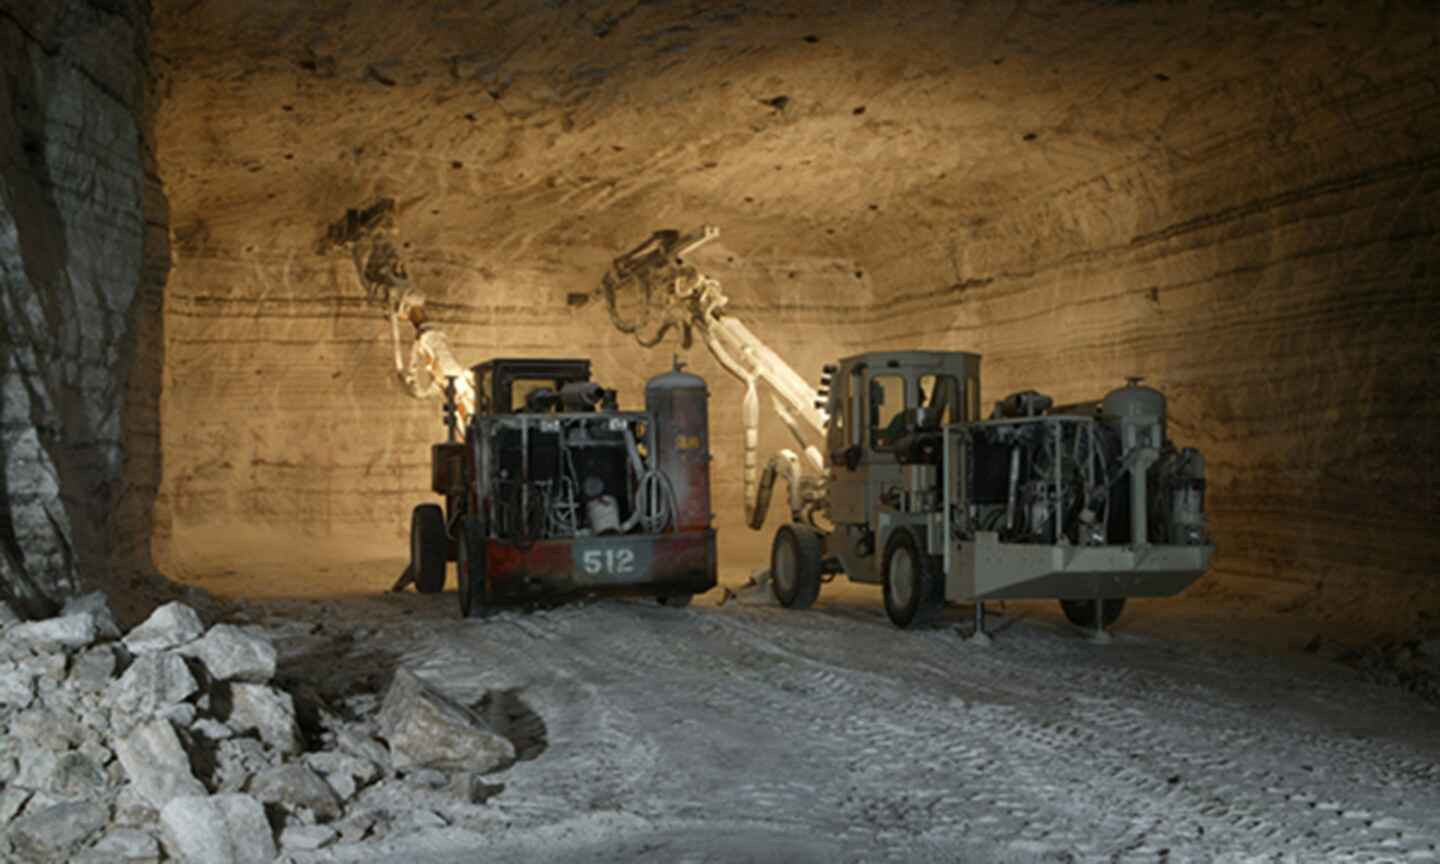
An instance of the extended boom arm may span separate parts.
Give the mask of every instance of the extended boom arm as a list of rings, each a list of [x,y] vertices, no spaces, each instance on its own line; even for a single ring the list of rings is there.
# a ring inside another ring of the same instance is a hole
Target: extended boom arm
[[[447,379],[454,379],[456,408],[460,424],[464,426],[474,412],[475,398],[473,375],[453,355],[444,332],[428,321],[425,295],[412,286],[395,243],[395,201],[390,198],[382,198],[368,208],[348,210],[344,217],[329,227],[320,245],[321,253],[340,246],[350,251],[357,274],[371,302],[383,309],[390,321],[396,375],[406,392],[414,398],[443,397]],[[402,321],[410,327],[413,339],[407,364],[402,346]]]
[[[742,322],[724,311],[728,301],[717,281],[685,262],[685,256],[719,236],[719,229],[708,225],[688,234],[658,230],[644,243],[614,261],[603,283],[610,315],[617,328],[634,336],[643,347],[657,345],[671,329],[681,329],[683,343],[688,347],[696,330],[716,360],[747,387],[741,411],[745,429],[745,498],[747,522],[758,531],[764,521],[773,484],[781,472],[787,477],[792,518],[809,518],[824,498],[823,476],[805,476],[799,457],[789,449],[781,450],[768,462],[762,479],[758,467],[759,397],[757,383],[763,381],[770,388],[772,405],[795,438],[814,470],[824,473],[824,462],[819,450],[808,441],[803,425],[814,435],[824,436],[827,419],[823,397]],[[640,320],[625,319],[619,307],[621,290],[637,287],[644,293]],[[643,329],[655,322],[654,304],[664,304],[654,333],[647,336]]]

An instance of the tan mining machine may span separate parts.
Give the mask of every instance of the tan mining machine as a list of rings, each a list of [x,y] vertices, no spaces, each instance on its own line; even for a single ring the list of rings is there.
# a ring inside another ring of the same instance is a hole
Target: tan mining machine
[[[984,638],[984,600],[1055,597],[1072,623],[1102,631],[1117,619],[1128,596],[1174,596],[1204,573],[1214,552],[1204,517],[1204,458],[1193,448],[1176,448],[1167,435],[1165,396],[1134,379],[1099,400],[1062,406],[1031,390],[998,401],[987,419],[980,416],[980,355],[965,352],[895,351],[862,353],[827,365],[815,389],[728,312],[719,283],[686,262],[685,256],[719,235],[710,225],[690,234],[663,230],[614,263],[603,284],[613,322],[648,347],[673,329],[681,330],[687,345],[696,331],[717,360],[745,383],[746,511],[751,528],[762,528],[775,482],[782,474],[787,480],[788,521],[777,530],[771,551],[770,584],[776,601],[791,609],[812,605],[825,581],[842,572],[852,581],[882,584],[887,615],[900,628],[935,619],[946,602],[974,602],[977,637]],[[783,449],[760,472],[757,458],[760,381],[805,456]],[[620,315],[618,299],[643,292],[642,319]]]

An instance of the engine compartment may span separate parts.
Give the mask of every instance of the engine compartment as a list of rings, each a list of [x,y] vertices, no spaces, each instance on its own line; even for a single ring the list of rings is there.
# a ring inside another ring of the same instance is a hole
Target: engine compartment
[[[1103,401],[1056,407],[1048,396],[1027,390],[998,402],[990,418],[965,429],[968,519],[960,521],[969,537],[976,531],[996,531],[1003,542],[1090,545],[1202,545],[1210,542],[1204,515],[1205,460],[1197,449],[1177,446],[1167,435],[1164,396],[1134,380],[1111,393]]]
[[[583,414],[526,414],[478,418],[471,436],[478,466],[477,493],[485,503],[495,537],[523,540],[555,539],[630,532],[660,533],[673,524],[675,509],[673,487],[653,465],[652,417],[644,412],[614,412]]]

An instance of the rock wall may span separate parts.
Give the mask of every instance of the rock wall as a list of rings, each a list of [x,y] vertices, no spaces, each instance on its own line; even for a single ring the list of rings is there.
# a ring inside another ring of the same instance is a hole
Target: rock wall
[[[148,512],[158,480],[156,425],[163,322],[156,314],[166,266],[165,203],[156,174],[145,108],[149,59],[149,3],[68,0],[44,4],[4,2],[0,10],[0,146],[0,401],[0,595],[39,615],[82,587],[111,584],[119,575],[147,570]]]

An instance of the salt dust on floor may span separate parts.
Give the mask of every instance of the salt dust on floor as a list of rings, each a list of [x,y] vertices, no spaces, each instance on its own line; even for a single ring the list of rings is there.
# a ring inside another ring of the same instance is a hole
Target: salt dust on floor
[[[1144,627],[1145,609],[1130,609],[1108,643],[1099,644],[1054,616],[1015,612],[990,618],[995,636],[988,646],[970,641],[968,609],[952,610],[942,628],[899,632],[887,622],[876,591],[827,588],[815,610],[800,612],[710,597],[678,611],[643,600],[591,601],[534,612],[506,611],[482,620],[459,620],[453,591],[437,596],[378,593],[270,604],[271,616],[299,621],[281,644],[296,674],[327,677],[403,664],[467,705],[501,691],[541,719],[544,740],[531,757],[485,779],[494,791],[475,820],[327,850],[305,860],[519,861],[1440,861],[1440,710],[1412,695],[1366,683],[1345,667],[1302,655],[1249,652],[1217,640],[1165,638]]]

